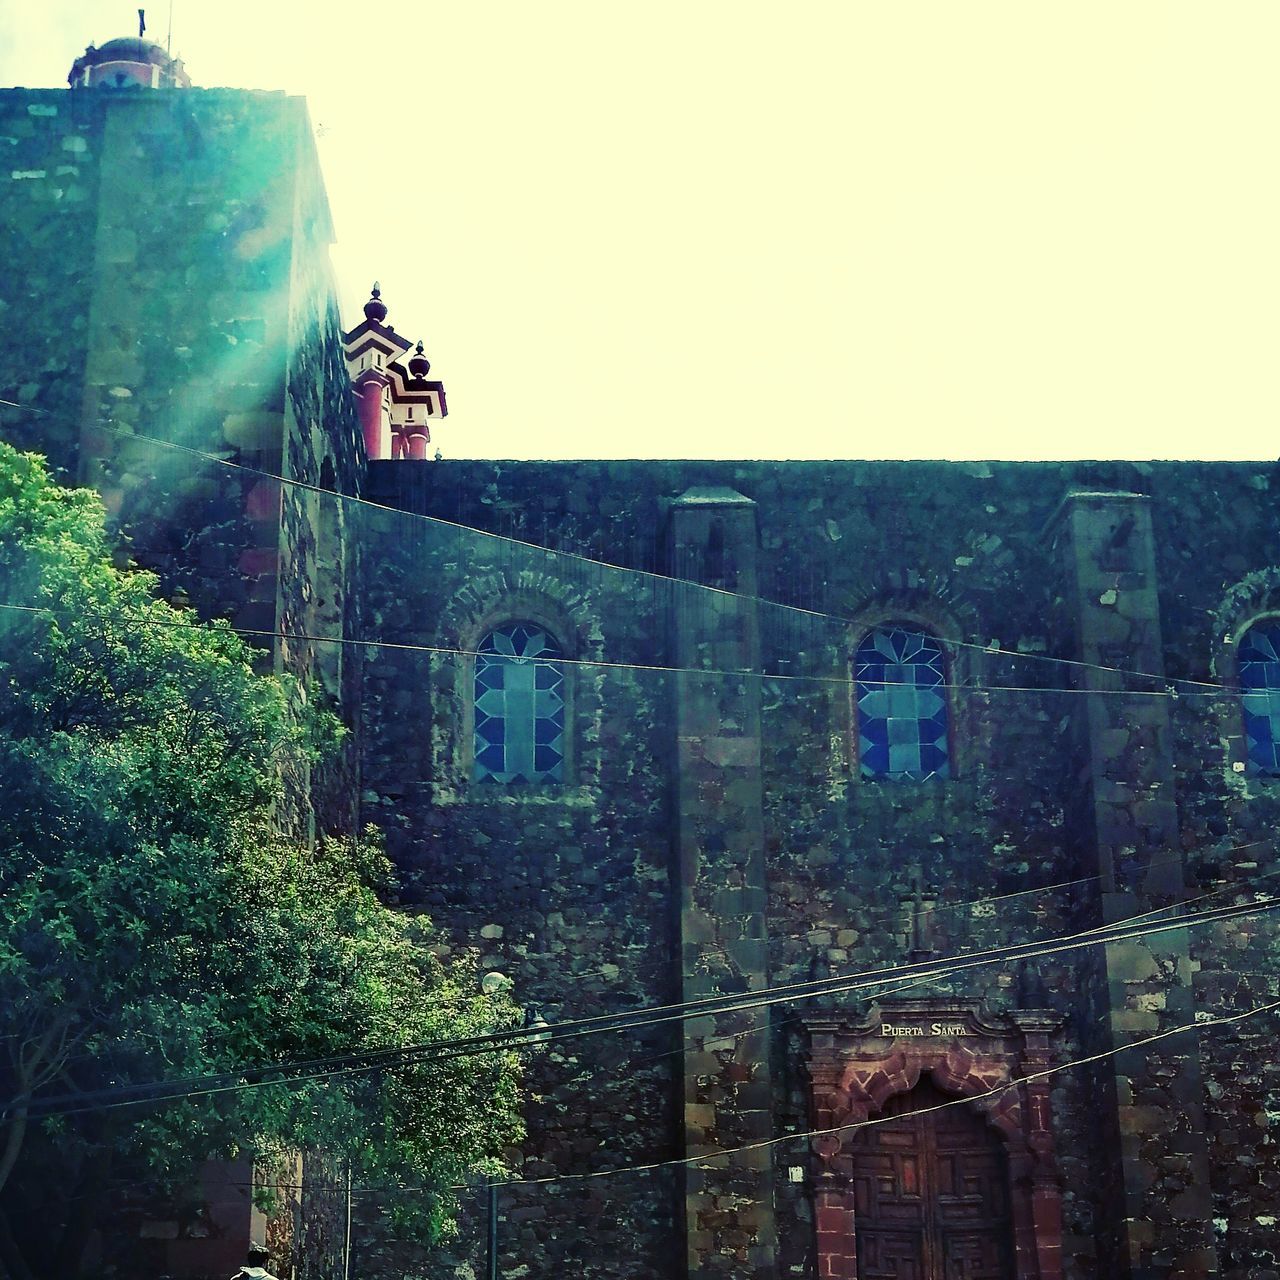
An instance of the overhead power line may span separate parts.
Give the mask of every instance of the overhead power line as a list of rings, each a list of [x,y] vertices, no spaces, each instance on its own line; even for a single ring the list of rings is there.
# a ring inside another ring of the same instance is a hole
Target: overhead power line
[[[1280,899],[1269,898],[1180,916],[1142,926],[1110,925],[1051,941],[967,954],[950,961],[922,961],[836,978],[772,989],[770,994],[706,998],[681,1004],[582,1019],[537,1033],[537,1043],[544,1044],[750,1010],[800,1000],[855,991],[903,977],[942,980],[964,971],[996,963],[1015,964],[1019,961],[1245,917],[1265,916],[1280,907]],[[244,1091],[272,1085],[288,1085],[400,1067],[440,1062],[534,1044],[534,1034],[520,1028],[488,1036],[438,1041],[395,1049],[358,1051],[306,1064],[281,1064],[202,1078],[209,1083],[191,1081],[122,1086],[31,1101],[30,1115],[66,1115]],[[1157,912],[1147,912],[1131,919],[1141,920]]]
[[[480,652],[434,646],[410,645],[374,640],[358,640],[234,627],[227,622],[216,623],[218,629],[249,636],[308,640],[427,652],[436,655],[477,657]],[[975,900],[971,903],[937,905],[926,913],[958,910],[988,902],[1038,893],[1047,893],[1058,889],[1099,880],[1101,876],[1095,874],[1057,883]],[[152,626],[160,628],[202,629],[210,625],[197,620],[121,618],[127,626]],[[589,660],[580,660],[587,665],[601,665],[670,673],[689,670],[701,675],[730,675],[741,678],[744,672],[717,672],[699,668],[676,668],[614,663],[594,663]],[[49,607],[0,603],[0,609],[80,621],[84,614],[56,610]],[[1073,689],[1051,690],[1041,688],[1021,689],[999,686],[947,686],[976,691],[1090,693],[1095,691]],[[1219,856],[1267,845],[1270,841],[1256,841],[1229,849],[1212,851]],[[1152,864],[1183,861],[1183,854],[1175,854],[1166,859],[1154,859]],[[788,675],[766,678],[795,680],[808,678]],[[106,615],[98,615],[101,621],[110,623],[118,620]],[[574,661],[566,659],[545,660],[553,662]],[[526,661],[537,663],[544,659],[533,658]],[[1128,691],[1101,691],[1124,694]]]
[[[1072,887],[1099,882],[1107,878],[1101,872],[1066,880],[1034,885],[1023,889],[954,902],[935,902],[933,906],[922,907],[917,914],[922,918],[966,912],[973,913],[976,909],[1034,895],[1049,895]],[[858,927],[863,928],[862,922],[869,921],[885,924],[894,921],[903,921],[909,908],[906,902],[900,908],[857,913]],[[1234,854],[1262,848],[1273,848],[1275,841],[1266,839],[1209,851],[1215,859],[1222,859]],[[1153,857],[1143,865],[1148,869],[1167,866],[1183,866],[1188,854],[1179,851],[1168,855]],[[570,975],[575,982],[604,975],[602,970],[590,970]],[[1256,879],[1280,875],[1278,871],[1265,873],[1260,877],[1250,877],[1228,888],[1244,889]],[[799,934],[771,934],[774,940],[798,941],[811,931],[807,929]],[[1181,906],[1228,890],[1220,890],[1181,901]]]
[[[500,1187],[532,1186],[581,1182],[661,1170],[667,1168],[707,1164],[742,1153],[830,1135],[851,1132],[903,1119],[900,1115],[883,1115],[830,1127],[793,1132],[730,1148],[718,1148],[694,1155],[585,1171],[524,1178],[516,1177],[494,1181]],[[955,1106],[971,1105],[1035,1082],[1163,1041],[1186,1032],[1200,1032],[1239,1023],[1280,1008],[1280,999],[1232,1014],[1206,1018],[1179,1025],[1091,1055],[1061,1063],[1010,1080],[973,1095],[958,1096],[938,1104],[914,1110],[911,1115],[926,1115]],[[438,1194],[446,1187],[394,1185],[351,1187],[352,1194]],[[217,1185],[231,1187],[248,1187],[260,1184],[247,1180],[219,1179]],[[278,1190],[306,1190],[306,1184],[273,1182],[269,1185]],[[475,1190],[474,1184],[452,1184],[446,1189],[457,1192]],[[122,1185],[132,1187],[148,1185],[141,1179]]]
[[[533,1177],[515,1177],[494,1181],[498,1187],[534,1186],[592,1181],[678,1167],[705,1166],[747,1152],[810,1141],[815,1138],[854,1132],[902,1120],[902,1115],[885,1114],[838,1125],[791,1132],[732,1147],[714,1148],[692,1155],[589,1170]],[[1159,1043],[1190,1031],[1198,1033],[1238,1023],[1280,1009],[1280,999],[1231,1014],[1194,1020],[1088,1055],[1031,1072],[974,1094],[958,1096],[911,1112],[911,1116],[929,1115],[950,1108],[984,1102],[1029,1084]],[[387,1185],[352,1187],[352,1192],[363,1195],[384,1194],[438,1194],[444,1187]],[[475,1189],[467,1184],[453,1184],[448,1190],[462,1191]],[[302,1184],[272,1184],[284,1189],[303,1190]],[[253,1183],[225,1180],[221,1185],[247,1186]]]
[[[910,980],[871,993],[867,998],[878,1001],[936,982],[946,981],[947,974],[938,979],[931,973],[927,973],[922,977]],[[762,1028],[759,1022],[752,1027],[729,1033],[714,1033],[702,1038],[719,1046],[731,1041],[759,1033]],[[646,1057],[640,1061],[629,1064],[629,1069],[654,1062],[686,1051],[682,1045],[674,1049]],[[1122,923],[1132,923],[1158,915],[1172,908],[1164,907],[1126,917],[1124,921],[1100,928],[1117,927]],[[1231,889],[1221,889],[1179,901],[1177,905],[1184,908],[1195,902],[1220,895]],[[772,1029],[791,1024],[801,1019],[804,1015],[797,1013],[769,1024]],[[1280,875],[1280,868],[1256,878],[1269,879]],[[985,962],[984,968],[1000,963],[1002,958],[997,957]],[[1066,937],[1083,937],[1092,931],[1086,931],[1082,934],[1070,935]],[[966,959],[971,953],[962,953],[956,960]],[[1233,969],[1232,974],[1241,974],[1241,970]],[[893,982],[892,977],[886,977],[885,982]],[[1264,974],[1255,974],[1252,976],[1273,976]],[[773,988],[780,991],[785,988]]]
[[[562,557],[620,574],[631,574],[665,583],[682,582],[706,592],[757,603],[805,617],[819,619],[852,627],[860,624],[856,618],[779,602],[631,567],[615,565],[579,553],[546,547],[439,517],[410,512],[228,459],[210,452],[121,426],[108,419],[92,419],[93,427],[133,443],[141,442],[201,459],[208,464],[248,474],[321,496],[443,528],[458,530],[552,556]],[[1183,693],[1198,690],[1238,693],[1236,689],[1218,682],[1197,680],[1059,656],[1009,649],[993,641],[985,643],[947,638],[943,643],[952,647],[1025,661],[1054,663],[1075,669],[1148,680],[1162,686],[1161,690],[1145,691],[1090,690],[1086,692],[1145,692],[1155,696],[1172,696],[1170,689]],[[45,417],[82,430],[86,423],[35,406],[0,398],[0,406]]]
[[[371,1069],[386,1065],[384,1059],[396,1059],[436,1049],[504,1048],[509,1041],[519,1046],[528,1044],[530,1033],[523,1027],[508,1030],[417,1045],[355,1050],[319,1058],[243,1067],[222,1073],[134,1085],[113,1086],[96,1094],[78,1093],[73,1098],[83,1102],[94,1096],[114,1096],[131,1091],[142,1093],[161,1087],[179,1088],[188,1085],[212,1085],[220,1082],[241,1083],[246,1075],[291,1072],[321,1067],[359,1063]],[[844,990],[844,983],[867,978],[873,986],[879,970],[866,971],[769,987],[752,992],[707,997],[665,1005],[649,1006],[557,1023],[553,1030],[556,1038],[568,1038],[580,1028],[629,1029],[633,1025],[625,1020],[661,1014],[707,1016],[804,997],[805,993],[824,994],[830,989]],[[1168,906],[1140,913],[1123,920],[1062,937],[1058,941],[1096,935],[1239,888],[1232,886]],[[989,948],[984,951],[964,953],[958,961],[993,956],[996,963],[1006,957],[1007,948]],[[924,970],[930,979],[939,961],[922,961],[899,969]],[[882,980],[893,980],[900,970],[891,968]],[[1279,869],[1258,878],[1280,876]],[[276,1083],[265,1078],[253,1083]],[[144,1101],[154,1100],[149,1092]]]
[[[833,1126],[780,1135],[728,1148],[719,1148],[694,1155],[633,1165],[531,1178],[514,1178],[499,1182],[499,1186],[534,1185],[586,1181],[679,1166],[703,1166],[744,1153],[825,1136],[851,1132],[892,1122],[901,1116],[883,1115]],[[1241,1022],[1280,1008],[1280,999],[1241,1012],[1182,1024],[1097,1053],[1029,1073],[973,1095],[959,1096],[942,1103],[912,1111],[911,1115],[924,1115],[961,1105],[969,1105],[997,1097],[1028,1084],[1158,1043],[1187,1032],[1197,1032]],[[400,1188],[353,1188],[361,1192],[394,1190],[400,1192],[435,1191],[439,1188],[416,1187]],[[451,1190],[463,1190],[462,1185]]]
[[[197,619],[153,619],[127,616],[89,615],[46,607],[0,602],[0,609],[80,621],[88,615],[108,624],[118,622],[126,626],[202,630],[212,626],[248,638],[306,642],[473,659],[493,656],[480,651],[456,647],[338,636],[325,636],[304,632],[238,627],[222,619],[213,624]],[[753,679],[775,682],[798,682],[845,687],[858,686],[900,687],[899,682],[870,680],[860,677],[826,676],[771,672],[755,669],[709,668],[637,663],[562,656],[553,658],[528,657],[516,660],[531,665],[566,666],[734,680]],[[1167,690],[1087,689],[1072,687],[1023,686],[945,683],[927,686],[933,690],[972,694],[1002,693],[1023,694],[1166,698],[1185,696],[1218,696],[1205,693],[1182,695]]]

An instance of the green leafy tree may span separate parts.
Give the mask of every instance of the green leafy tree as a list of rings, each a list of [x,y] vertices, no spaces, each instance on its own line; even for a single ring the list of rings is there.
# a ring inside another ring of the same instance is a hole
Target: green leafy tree
[[[292,1148],[317,1147],[351,1163],[358,1182],[386,1187],[436,1188],[386,1198],[403,1228],[431,1240],[452,1229],[451,1183],[496,1171],[498,1152],[519,1137],[517,1064],[511,1053],[489,1053],[125,1106],[126,1090],[141,1083],[244,1072],[245,1067],[478,1034],[512,1023],[510,1004],[482,994],[467,962],[442,963],[429,949],[429,924],[386,909],[377,892],[391,874],[374,832],[304,845],[281,836],[275,817],[286,808],[282,776],[335,745],[336,721],[312,710],[288,680],[256,674],[250,649],[225,625],[204,625],[156,597],[154,576],[114,565],[98,498],[54,485],[39,458],[0,445],[0,1264],[14,1276],[75,1275],[85,1241],[124,1185],[175,1193],[206,1157],[249,1154],[261,1162]]]

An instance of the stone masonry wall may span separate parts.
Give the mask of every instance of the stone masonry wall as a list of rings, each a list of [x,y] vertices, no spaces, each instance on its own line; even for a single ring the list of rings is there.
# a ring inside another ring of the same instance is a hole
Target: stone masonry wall
[[[331,236],[306,107],[284,95],[195,90],[150,93],[0,91],[0,253],[0,313],[16,335],[0,357],[0,396],[39,409],[38,415],[0,407],[0,428],[7,440],[47,452],[67,482],[90,481],[102,492],[124,558],[156,570],[168,597],[242,628],[270,661],[300,677],[300,696],[326,696],[354,725],[360,663],[328,662],[343,646],[275,642],[281,626],[308,635],[355,634],[358,594],[346,588],[347,549],[336,502],[281,483],[278,475],[356,493],[364,463],[345,371],[326,250]],[[282,820],[303,832],[355,823],[357,750],[353,734],[344,757],[323,776],[290,778],[292,803]],[[182,1240],[186,1218],[152,1204],[114,1221],[117,1262],[127,1269],[143,1221],[156,1220]],[[153,1258],[139,1270],[163,1267],[153,1240]],[[187,1248],[188,1271],[200,1263]]]
[[[91,98],[54,91],[0,90],[0,260],[6,265],[0,276],[0,320],[11,337],[0,357],[0,398],[44,410],[37,414],[0,405],[0,431],[17,447],[45,452],[66,477],[74,480],[77,464],[99,175],[102,150],[103,115]]]
[[[190,448],[278,476],[286,461],[315,481],[328,454],[345,490],[354,491],[361,471],[327,265],[328,221],[304,104],[282,95],[196,89],[168,94],[0,91],[0,116],[12,162],[0,211],[6,266],[0,309],[22,333],[0,359],[0,394],[43,411],[40,419],[5,410],[6,438],[39,446],[67,471],[100,488],[127,547],[208,614],[270,631],[276,624],[280,510],[279,484],[244,472],[213,468],[184,449]],[[158,438],[176,447],[167,449],[133,436]],[[290,453],[286,460],[286,413],[290,414]]]
[[[1066,491],[1080,485],[1150,493],[1169,675],[1223,679],[1214,624],[1253,580],[1252,617],[1271,608],[1275,543],[1269,501],[1272,468],[1099,464],[985,464],[483,463],[375,464],[371,487],[378,498],[536,543],[552,523],[561,544],[656,568],[669,506],[689,486],[730,486],[758,503],[761,595],[788,598],[780,586],[807,573],[819,584],[825,619],[761,604],[763,776],[771,981],[775,985],[902,962],[909,945],[904,904],[917,881],[928,889],[931,946],[944,954],[1092,928],[1104,914],[1086,809],[1077,803],[1083,707],[1069,669],[1029,655],[1073,656],[1072,605],[1047,526]],[[892,617],[925,625],[948,644],[954,778],[913,785],[870,784],[859,779],[847,663],[862,629]],[[1221,697],[1171,700],[1173,761],[1180,837],[1193,878],[1222,872],[1237,889],[1268,866],[1269,850],[1230,854],[1229,846],[1266,839],[1274,815],[1274,786],[1232,771],[1231,752],[1240,758],[1237,706]],[[1277,1081],[1264,1062],[1241,1067],[1242,1048],[1260,1021],[1230,1034],[1202,1036],[1212,1187],[1225,1274],[1252,1278],[1268,1258],[1266,1201],[1277,1172],[1268,1134]],[[1085,1022],[1097,1012],[1097,955],[1075,952],[1025,965],[994,964],[947,983],[917,986],[907,995],[982,996],[993,1008],[1049,1007],[1064,1019],[1053,1046],[1059,1062],[1080,1056],[1092,1039]],[[1063,1274],[1081,1279],[1097,1274],[1101,1202],[1089,1154],[1108,1080],[1073,1070],[1053,1077],[1052,1100],[1063,1209]],[[1197,1008],[1244,1007],[1244,994],[1275,990],[1273,933],[1263,921],[1189,932]],[[805,1144],[782,1144],[775,1150],[780,1274],[817,1274]],[[487,556],[520,555],[454,530],[443,576],[435,559],[421,562],[422,607],[399,602],[423,636],[436,612],[449,615],[452,574],[469,577],[472,614],[483,614],[496,583],[477,570]],[[780,1137],[810,1123],[798,1017],[809,1001],[774,1008],[774,1131]],[[640,616],[606,605],[599,652],[607,661],[669,663],[672,658]],[[428,820],[453,848],[470,845],[471,814],[438,804]],[[647,736],[653,786],[675,759],[672,724],[653,723]],[[450,702],[431,704],[434,734],[457,734],[466,694],[449,675]],[[550,592],[562,578],[601,582],[606,571],[554,556]],[[447,924],[483,915],[439,887],[435,915]],[[633,573],[628,604],[657,611],[664,588]],[[1182,1153],[1173,1136],[1163,1157],[1154,1133],[1147,1152],[1173,1181]],[[484,849],[512,848],[520,825],[486,826]],[[595,803],[623,831],[630,817],[614,792],[601,792]],[[421,715],[421,700],[397,678],[401,712]],[[573,887],[569,875],[539,887],[553,896]],[[1167,1025],[1190,1019],[1191,1004],[1169,1008]],[[1242,982],[1239,952],[1259,976]],[[489,894],[488,884],[465,890],[469,902]],[[386,721],[366,738],[384,742]],[[989,653],[989,644],[1027,657]]]
[[[1153,511],[1160,564],[1167,669],[1180,677],[1231,686],[1236,679],[1235,646],[1253,620],[1280,613],[1280,543],[1274,506],[1275,466],[1205,468],[1177,503],[1156,502]],[[1205,1079],[1214,1236],[1223,1280],[1256,1280],[1280,1272],[1275,1203],[1280,1184],[1280,1069],[1274,1049],[1274,1026],[1263,1016],[1233,1025],[1206,1027],[1197,1038]],[[1280,784],[1247,771],[1240,704],[1235,696],[1184,685],[1172,712],[1180,832],[1193,885],[1216,902],[1246,901],[1260,890],[1274,893],[1278,862],[1274,836],[1280,819]],[[1197,1017],[1226,1018],[1280,998],[1280,938],[1273,917],[1239,920],[1195,931],[1190,940]]]
[[[1280,613],[1280,561],[1273,464],[624,463],[375,463],[366,492],[399,512],[326,497],[188,451],[355,496],[363,478],[323,251],[329,232],[304,108],[293,98],[223,91],[119,95],[4,90],[0,96],[0,317],[19,338],[0,353],[0,396],[44,413],[0,407],[4,438],[46,450],[63,473],[101,488],[127,553],[160,571],[168,593],[270,640],[281,625],[298,638],[275,654],[349,719],[351,752],[327,775],[299,782],[299,809],[321,826],[382,825],[401,872],[401,904],[432,912],[443,949],[473,949],[555,1020],[676,1001],[696,966],[681,963],[675,834],[682,802],[696,820],[697,792],[681,794],[674,597],[667,543],[673,505],[690,487],[733,489],[756,504],[758,605],[746,612],[695,588],[691,623],[708,643],[754,644],[759,656],[760,824],[767,958],[750,980],[778,985],[900,964],[911,949],[909,899],[925,901],[925,949],[943,954],[1076,932],[1149,905],[1105,900],[1099,821],[1119,788],[1145,788],[1122,812],[1160,815],[1155,843],[1186,864],[1150,903],[1203,894],[1203,903],[1242,901],[1274,882],[1280,785],[1247,770],[1235,682],[1234,647],[1253,620]],[[678,1168],[619,1172],[686,1154],[681,1069],[709,1054],[693,1106],[726,1110],[753,1027],[681,1051],[682,1031],[665,1023],[632,1036],[568,1041],[530,1063],[529,1140],[509,1158],[521,1182],[501,1190],[499,1240],[505,1275],[571,1270],[587,1279],[683,1275],[687,1226],[707,1232],[706,1268],[744,1275],[741,1189],[711,1199],[702,1225],[683,1221],[686,1180]],[[1165,1275],[1198,1249],[1204,1178],[1187,1180],[1202,1107],[1211,1232],[1196,1273],[1255,1280],[1274,1274],[1280,1083],[1267,1017],[1202,1030],[1142,1063],[1143,1088],[1186,1095],[1184,1112],[1167,1123],[1125,1093],[1132,1074],[1109,1065],[1054,1076],[1051,1093],[1067,1280],[1128,1266],[1136,1229],[1090,1158],[1101,1108],[1127,1107],[1129,1205],[1195,1192],[1145,1248],[1134,1275]],[[1191,930],[1174,946],[1147,950],[1170,974],[1123,975],[1097,950],[989,966],[897,994],[1057,1013],[1051,1053],[1066,1062],[1099,1043],[1091,1027],[1106,1019],[1115,1038],[1243,1013],[1278,995],[1276,927],[1268,916]],[[490,626],[527,618],[543,623],[566,648],[571,738],[566,785],[481,794],[470,780],[470,651]],[[933,630],[947,650],[953,777],[909,786],[861,780],[848,659],[866,628],[896,618]],[[1111,665],[1150,665],[1158,678],[1124,685],[1164,699],[1157,714],[1092,719],[1074,669],[1039,657],[1075,657],[1081,615],[1124,610],[1139,591],[1145,640]],[[1150,502],[1152,560],[1140,585],[1104,546],[1075,578],[1048,528],[1069,489],[1134,492]],[[813,1120],[804,1013],[855,1014],[902,983],[773,1006],[767,1015],[772,1138],[804,1130]],[[779,1275],[819,1274],[813,1164],[804,1141],[781,1141],[770,1150]],[[480,1213],[450,1255],[423,1260],[424,1274],[453,1276],[480,1263]]]
[[[360,539],[347,536],[348,512],[363,483],[364,446],[350,391],[328,250],[333,234],[310,129],[297,130],[287,349],[284,447],[280,475],[295,483],[283,485],[277,629],[286,637],[277,645],[277,662],[298,677],[307,695],[337,713],[347,733],[339,752],[303,783],[314,825],[321,831],[355,831],[359,800],[359,709],[364,650],[355,641],[361,634],[360,566],[363,549]]]
[[[551,1023],[677,1000],[671,901],[668,779],[663,759],[672,690],[665,675],[593,665],[607,652],[652,652],[661,645],[666,615],[653,616],[646,586],[623,574],[601,574],[553,555],[400,513],[363,507],[348,527],[364,542],[364,635],[374,642],[365,659],[361,819],[381,826],[401,876],[400,901],[407,910],[426,909],[439,927],[441,952],[477,951],[482,968],[497,968],[514,981],[517,1000],[538,1003]],[[669,1273],[682,1257],[671,1170],[583,1180],[581,1175],[669,1158],[677,1152],[673,1083],[679,1068],[672,1028],[662,1025],[624,1037],[609,1035],[555,1045],[529,1061],[528,1140],[507,1156],[516,1178],[564,1180],[501,1188],[498,1238],[503,1275],[567,1271],[586,1277],[650,1277]],[[550,629],[566,653],[567,715],[573,743],[565,785],[483,789],[470,782],[468,658],[395,646],[430,646],[470,652],[497,622],[533,620]],[[479,1212],[451,1254],[422,1260],[423,1275],[451,1277],[464,1262],[480,1272],[485,1216]]]

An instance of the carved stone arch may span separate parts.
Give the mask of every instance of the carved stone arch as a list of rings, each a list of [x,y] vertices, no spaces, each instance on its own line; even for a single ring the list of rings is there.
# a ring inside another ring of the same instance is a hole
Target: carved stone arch
[[[926,571],[909,587],[894,579],[897,575],[887,577],[859,599],[852,599],[841,611],[855,633],[896,618],[913,621],[939,639],[947,649],[949,662],[955,663],[958,680],[972,679],[976,674],[976,665],[972,660],[977,651],[970,647],[981,636],[982,620],[978,612],[948,576]],[[856,645],[858,633],[851,638]]]
[[[436,621],[437,644],[463,649],[474,645],[493,626],[523,611],[526,616],[552,629],[568,657],[596,659],[600,657],[601,618],[589,595],[556,575],[537,569],[502,569],[471,577],[447,600]]]
[[[988,1125],[997,1131],[1011,1150],[1028,1151],[1023,1121],[1021,1096],[1013,1081],[1010,1065],[1006,1059],[977,1060],[962,1050],[951,1050],[930,1070],[931,1077],[944,1092],[963,1099],[984,1118]]]
[[[946,1047],[913,1052],[910,1056],[900,1050],[869,1062],[848,1061],[827,1105],[832,1128],[850,1126],[838,1146],[846,1146],[856,1132],[855,1126],[865,1122],[871,1114],[882,1111],[892,1097],[913,1090],[922,1078],[929,1075],[942,1091],[967,1101],[1014,1149],[1030,1151],[1023,1128],[1022,1101],[1008,1058],[980,1057],[954,1044]],[[826,1145],[825,1149],[832,1154],[838,1148]]]
[[[804,1019],[810,1035],[809,1069],[815,1157],[815,1216],[820,1275],[852,1280],[858,1277],[856,1184],[857,1136],[895,1096],[911,1092],[925,1075],[961,1106],[972,1107],[1000,1138],[1007,1158],[1016,1280],[1061,1280],[1062,1195],[1054,1154],[1048,1079],[1038,1078],[1051,1059],[1051,1038],[1061,1019],[1045,1011],[1015,1011],[996,1019],[985,1014],[977,1002],[916,1000],[875,1005],[861,1020],[838,1014],[811,1014]]]
[[[475,654],[485,635],[506,623],[530,622],[542,627],[556,641],[563,655],[565,684],[565,782],[488,793],[495,799],[511,801],[534,795],[551,796],[599,781],[598,733],[590,731],[601,717],[603,692],[602,667],[597,665],[603,655],[602,620],[589,595],[555,575],[539,569],[502,569],[471,578],[453,595],[437,617],[436,645],[447,652],[440,659],[452,666],[452,678],[433,682],[438,703],[433,718],[432,750],[437,801],[480,798],[472,784]]]
[[[1250,627],[1269,617],[1280,617],[1280,565],[1251,572],[1229,589],[1212,614],[1214,632],[1210,668],[1213,678],[1224,683],[1234,683],[1236,676],[1235,650],[1239,640]]]
[[[1218,721],[1218,737],[1224,748],[1224,764],[1230,775],[1239,776],[1242,787],[1248,768],[1248,750],[1241,700],[1239,650],[1241,640],[1254,627],[1261,623],[1274,622],[1280,624],[1280,567],[1271,567],[1250,573],[1228,591],[1213,614],[1213,649],[1210,662],[1211,678],[1224,685],[1223,695],[1209,704]],[[1249,784],[1275,785],[1276,779],[1265,775],[1251,774]]]

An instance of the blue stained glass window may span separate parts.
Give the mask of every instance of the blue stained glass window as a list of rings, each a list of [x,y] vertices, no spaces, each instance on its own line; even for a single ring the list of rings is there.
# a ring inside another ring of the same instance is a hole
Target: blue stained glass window
[[[949,776],[948,716],[944,655],[938,642],[928,634],[895,625],[873,629],[862,641],[855,656],[854,666],[861,775],[865,778],[914,781]]]
[[[1273,775],[1280,774],[1280,622],[1267,622],[1252,627],[1241,640],[1238,652],[1241,696],[1250,772]]]
[[[555,660],[563,655],[553,639],[541,627],[531,623],[513,623],[493,630],[479,643],[474,679],[474,779],[480,782],[509,785],[563,781],[565,715],[563,666]]]

